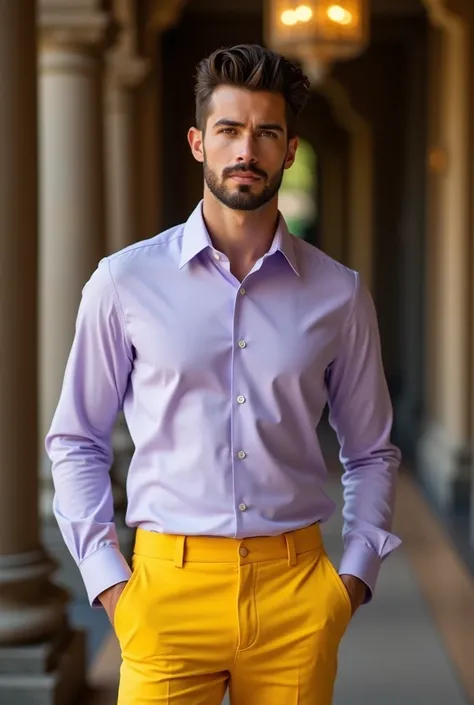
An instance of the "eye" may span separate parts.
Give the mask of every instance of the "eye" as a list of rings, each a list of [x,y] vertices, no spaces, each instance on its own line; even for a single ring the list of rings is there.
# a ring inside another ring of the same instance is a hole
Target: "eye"
[[[220,133],[227,134],[236,134],[236,132],[235,128],[227,127],[229,128],[224,128],[219,131]]]
[[[277,134],[273,132],[266,130],[264,130],[259,133],[261,136],[277,139]]]

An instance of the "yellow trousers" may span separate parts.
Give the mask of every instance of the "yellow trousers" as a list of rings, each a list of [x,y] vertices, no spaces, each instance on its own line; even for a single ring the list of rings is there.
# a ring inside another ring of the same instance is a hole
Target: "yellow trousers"
[[[324,549],[319,526],[314,525],[281,536],[244,539],[172,536],[137,530],[132,576],[119,599],[115,615],[115,629],[123,652],[118,705],[220,705],[228,686],[232,705],[330,705],[332,701],[339,645],[351,617],[351,603],[347,592]]]

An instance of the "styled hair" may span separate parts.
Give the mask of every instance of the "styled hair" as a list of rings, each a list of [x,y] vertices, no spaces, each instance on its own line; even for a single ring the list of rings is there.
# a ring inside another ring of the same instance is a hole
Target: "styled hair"
[[[288,134],[290,138],[296,135],[298,117],[305,106],[309,97],[310,81],[298,66],[277,53],[255,44],[243,44],[216,50],[198,63],[195,86],[196,108],[196,122],[198,129],[204,131],[210,110],[213,93],[218,86],[229,85],[253,91],[266,91],[283,95],[286,105],[286,115]]]

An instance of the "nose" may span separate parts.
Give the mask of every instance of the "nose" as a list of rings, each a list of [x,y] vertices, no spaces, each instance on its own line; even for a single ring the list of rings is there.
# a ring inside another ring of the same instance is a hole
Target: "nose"
[[[237,163],[256,163],[257,159],[255,151],[255,145],[254,141],[250,135],[244,135],[239,142],[237,158],[236,159]]]

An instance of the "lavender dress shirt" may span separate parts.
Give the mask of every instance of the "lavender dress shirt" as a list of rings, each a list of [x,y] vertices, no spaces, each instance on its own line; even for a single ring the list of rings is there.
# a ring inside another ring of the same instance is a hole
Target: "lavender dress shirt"
[[[378,328],[372,299],[357,274],[288,232],[282,215],[271,247],[241,283],[232,275],[227,257],[214,249],[203,220],[201,202],[187,222],[102,260],[84,288],[59,403],[46,441],[55,487],[54,512],[65,541],[79,567],[92,605],[103,590],[129,578],[131,572],[118,547],[109,471],[112,460],[111,433],[118,413],[122,408],[135,446],[127,483],[127,525],[172,534],[244,537],[278,534],[330,519],[336,507],[324,490],[327,472],[315,431],[327,401],[341,448],[344,495],[344,550],[339,570],[362,578],[373,593],[381,563],[401,542],[391,531],[399,451],[391,443],[392,409],[382,365]]]

